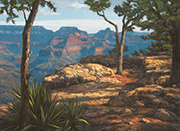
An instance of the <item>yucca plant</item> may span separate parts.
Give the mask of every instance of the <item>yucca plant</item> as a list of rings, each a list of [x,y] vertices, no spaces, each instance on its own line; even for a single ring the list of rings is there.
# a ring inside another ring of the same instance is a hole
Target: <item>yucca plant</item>
[[[81,105],[80,107],[78,100],[76,99],[72,99],[68,101],[65,105],[64,109],[63,122],[64,120],[63,130],[72,131],[81,131],[85,130],[85,125],[88,125],[88,122],[85,120],[81,118],[82,112],[83,114],[83,109]]]
[[[29,93],[29,107],[27,110],[29,119],[28,121],[28,125],[21,131],[56,131],[54,130],[63,131],[80,131],[84,129],[83,126],[89,123],[85,120],[80,118],[82,114],[83,110],[82,107],[79,105],[77,99],[74,99],[67,102],[58,102],[58,100],[56,96],[52,99],[52,95],[47,90],[47,89],[36,82],[36,83],[32,82],[32,88],[30,88]],[[0,118],[0,130],[5,131],[19,131],[19,127],[20,101],[21,98],[20,87],[16,86],[18,87],[12,88],[13,92],[9,92],[16,98],[13,100],[11,100],[11,104],[7,104],[8,109],[4,112],[6,117]]]
[[[2,111],[2,113],[3,113],[6,115],[1,118],[0,119],[0,130],[5,131],[13,131],[11,130],[15,131],[19,129],[19,125],[18,121],[19,122],[20,106],[20,89],[17,85],[15,88],[10,88],[14,91],[12,92],[8,92],[11,93],[15,98],[15,100],[12,100],[12,97],[11,99],[9,98],[11,102],[11,103],[6,104],[7,108],[7,110],[6,111]]]
[[[29,109],[27,109],[28,114],[29,118],[28,125],[22,130],[25,131],[53,131],[57,129],[61,129],[62,122],[63,108],[63,104],[58,104],[57,96],[53,99],[51,99],[51,93],[48,93],[45,87],[41,86],[38,82],[34,83],[33,81],[32,87],[29,91]],[[9,109],[3,113],[5,113],[5,117],[1,118],[0,117],[1,127],[0,129],[4,131],[15,131],[19,129],[19,125],[20,103],[21,96],[20,95],[20,87],[17,86],[16,88],[12,88],[14,92],[11,92],[15,98],[13,101],[12,99],[10,104],[7,104],[8,108]]]
[[[28,112],[29,118],[29,124],[23,129],[25,130],[42,131],[53,131],[56,129],[61,129],[62,122],[63,108],[63,103],[58,103],[57,97],[54,97],[52,100],[52,96],[51,93],[47,92],[47,89],[43,86],[37,84],[39,83],[34,84],[33,82],[32,87],[29,92],[29,104],[30,104]]]

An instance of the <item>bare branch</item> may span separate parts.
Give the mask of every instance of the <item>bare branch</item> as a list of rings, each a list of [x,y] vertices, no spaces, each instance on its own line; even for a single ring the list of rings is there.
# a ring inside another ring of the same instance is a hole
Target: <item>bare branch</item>
[[[18,0],[19,4],[20,2],[20,6],[22,9],[23,14],[25,21],[26,22],[27,22],[27,18],[26,15],[23,4]],[[27,0],[25,0],[25,1],[26,1]]]
[[[97,11],[97,14],[102,17],[104,17],[104,15],[102,13],[101,15],[99,11]]]
[[[27,19],[26,14],[24,10],[23,11],[22,9],[23,13],[24,16],[25,22],[27,22]]]
[[[125,25],[126,14],[125,16],[124,14],[123,18],[122,23],[123,21],[123,25]]]
[[[109,20],[107,18],[105,15],[104,10],[102,10],[102,13],[104,14],[99,14],[101,13],[97,11],[97,14],[102,17],[104,18],[104,20],[114,26],[116,31],[116,43],[118,50],[119,48],[119,36],[118,32],[119,34],[118,27],[116,24]]]
[[[102,9],[103,15],[104,20],[111,24],[112,25],[116,28],[117,28],[117,25],[111,21],[107,19],[107,17],[105,15],[104,11]]]

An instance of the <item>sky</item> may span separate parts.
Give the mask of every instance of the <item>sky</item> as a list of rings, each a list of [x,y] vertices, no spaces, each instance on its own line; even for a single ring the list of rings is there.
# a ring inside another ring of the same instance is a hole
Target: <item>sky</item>
[[[84,4],[84,0],[50,0],[55,3],[55,7],[57,8],[57,12],[55,13],[50,10],[51,9],[45,8],[39,8],[39,11],[35,20],[34,25],[38,25],[43,26],[47,29],[49,29],[55,31],[64,26],[73,26],[77,27],[81,30],[87,31],[89,33],[95,33],[108,27],[114,30],[114,27],[105,21],[102,17],[98,16],[95,12],[90,11],[88,6]],[[119,25],[119,31],[121,31],[122,23],[122,18],[117,16],[113,11],[114,6],[122,3],[123,0],[110,0],[112,4],[110,8],[105,10],[105,13],[108,19]],[[12,25],[12,23],[6,23],[6,19],[7,15],[3,14],[4,15],[0,15],[0,25]],[[24,25],[24,21],[23,16],[21,13],[19,15],[20,17],[16,19],[16,25]],[[134,31],[140,31],[137,27]]]

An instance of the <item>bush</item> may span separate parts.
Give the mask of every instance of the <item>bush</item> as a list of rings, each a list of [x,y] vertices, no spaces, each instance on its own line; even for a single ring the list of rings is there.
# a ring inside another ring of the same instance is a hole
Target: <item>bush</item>
[[[25,131],[44,131],[65,130],[83,130],[82,124],[88,124],[86,120],[80,118],[83,111],[81,105],[80,107],[77,100],[71,100],[66,103],[64,102],[58,102],[58,100],[56,96],[52,99],[52,97],[51,93],[47,92],[47,89],[37,83],[33,83],[32,86],[29,91],[29,109],[27,109],[28,114],[29,118],[27,126],[22,130]],[[20,95],[20,89],[20,87],[13,88],[14,93],[12,93],[15,98],[14,102],[11,99],[11,104],[7,104],[8,110],[4,112],[5,116],[4,117],[0,119],[1,125],[0,130],[5,131],[10,131],[14,130],[15,131],[19,129],[19,125],[20,103],[21,96]]]
[[[86,120],[82,119],[81,118],[82,112],[83,114],[83,110],[82,106],[79,106],[78,102],[79,103],[77,99],[71,99],[73,100],[69,100],[65,105],[64,109],[64,113],[63,117],[64,125],[63,130],[74,131],[81,131],[85,130],[84,125],[84,124],[88,124],[88,122]]]
[[[19,125],[18,121],[19,122],[20,106],[20,96],[19,87],[15,87],[17,88],[12,88],[14,92],[15,93],[9,92],[14,96],[16,100],[15,101],[11,100],[11,103],[5,105],[7,105],[7,111],[3,111],[3,112],[5,115],[5,117],[1,118],[0,119],[0,130],[5,131],[10,131],[14,130],[15,131],[19,129]]]

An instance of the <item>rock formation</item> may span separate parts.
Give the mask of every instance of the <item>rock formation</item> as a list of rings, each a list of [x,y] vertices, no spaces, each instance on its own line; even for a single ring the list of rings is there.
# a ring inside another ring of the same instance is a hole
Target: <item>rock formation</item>
[[[73,65],[69,65],[59,70],[57,70],[49,75],[45,77],[44,76],[43,83],[47,88],[56,89],[64,87],[68,87],[68,86],[76,84],[89,82],[94,81],[104,76],[109,76],[114,75],[114,74],[113,70],[104,66],[97,64],[77,64]]]
[[[87,57],[81,58],[80,63],[95,63],[103,65],[107,67],[111,67],[112,68],[117,67],[117,57],[114,55],[96,55],[94,56],[92,55]],[[140,69],[138,70],[142,69],[140,70],[144,69],[144,57],[140,56],[138,57],[128,56],[124,56],[123,67],[125,69]]]

